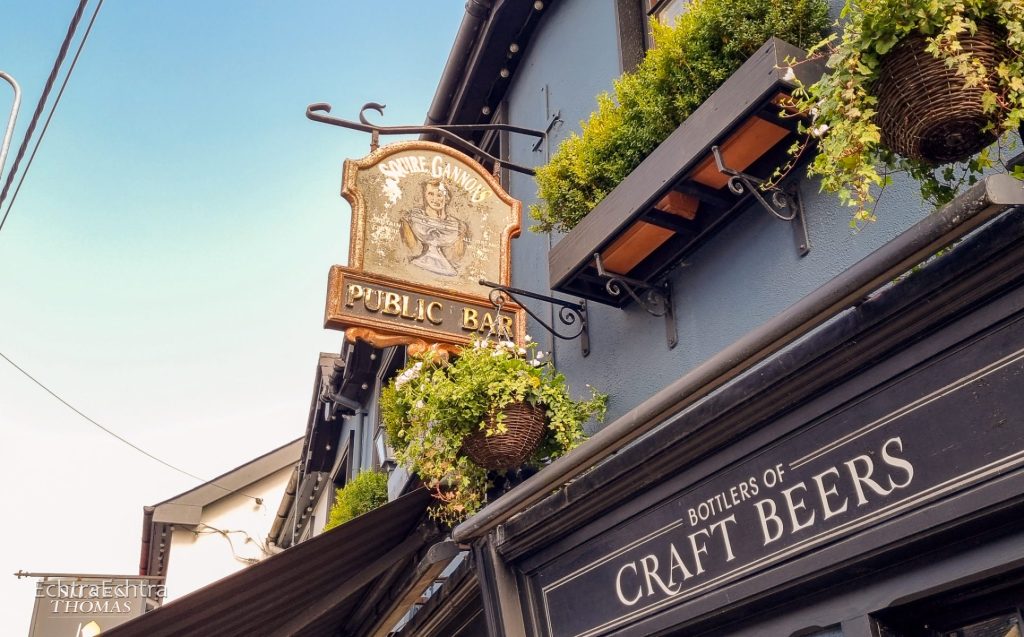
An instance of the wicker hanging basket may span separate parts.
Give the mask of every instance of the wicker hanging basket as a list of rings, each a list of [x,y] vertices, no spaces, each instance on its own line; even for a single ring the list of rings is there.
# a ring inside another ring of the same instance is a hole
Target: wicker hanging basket
[[[503,409],[506,432],[487,436],[484,431],[478,431],[468,436],[463,442],[462,450],[474,463],[486,469],[503,471],[521,466],[534,452],[544,437],[547,421],[545,409],[525,402],[509,404]]]
[[[908,36],[882,59],[878,80],[871,91],[879,101],[874,122],[880,127],[883,144],[900,155],[936,166],[965,160],[995,141],[995,132],[982,130],[992,119],[982,110],[982,96],[986,89],[993,89],[994,72],[1000,61],[1010,54],[1005,44],[1005,34],[998,25],[980,21],[975,35],[963,34],[958,38],[964,49],[980,60],[990,72],[988,86],[966,87],[964,79],[925,49],[928,40],[922,35]]]

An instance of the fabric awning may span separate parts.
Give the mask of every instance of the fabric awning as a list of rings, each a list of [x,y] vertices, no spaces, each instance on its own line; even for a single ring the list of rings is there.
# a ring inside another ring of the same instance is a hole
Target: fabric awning
[[[227,637],[237,635],[334,637],[345,626],[350,616],[358,610],[360,599],[378,578],[405,561],[414,569],[417,553],[438,536],[435,526],[424,522],[426,508],[430,501],[429,493],[421,488],[349,522],[191,593],[104,633],[105,637],[156,637],[178,635]]]

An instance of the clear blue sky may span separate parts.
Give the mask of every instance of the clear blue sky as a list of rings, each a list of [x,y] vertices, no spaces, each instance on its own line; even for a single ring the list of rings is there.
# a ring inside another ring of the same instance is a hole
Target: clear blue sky
[[[311,102],[330,101],[336,115],[354,118],[364,101],[387,103],[384,124],[422,123],[464,10],[464,0],[299,3],[243,0],[107,0],[0,240],[0,350],[100,422],[192,473],[212,477],[303,434],[318,351],[338,351],[341,336],[321,329],[327,269],[347,257],[349,209],[339,195],[342,159],[366,155],[369,136],[305,120],[304,109]],[[143,508],[195,485],[96,431],[0,360],[0,483],[4,491],[0,557],[0,612],[9,635],[27,634],[34,585],[9,575],[17,570],[136,573]],[[78,1],[68,0],[5,0],[0,3],[0,67],[20,81],[25,95],[15,142],[26,125]],[[5,123],[11,92],[0,83],[0,110]]]

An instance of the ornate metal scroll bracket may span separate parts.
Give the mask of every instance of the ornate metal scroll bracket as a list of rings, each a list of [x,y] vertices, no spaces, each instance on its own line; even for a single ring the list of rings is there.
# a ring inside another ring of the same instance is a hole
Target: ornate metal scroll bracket
[[[544,143],[548,138],[553,128],[564,121],[561,118],[561,112],[559,109],[551,118],[544,131],[544,135],[540,138],[537,141],[532,148],[532,152],[540,152]]]
[[[804,256],[810,252],[810,241],[806,226],[804,211],[798,187],[793,183],[784,189],[778,186],[763,188],[764,180],[726,166],[718,146],[712,146],[711,150],[719,172],[729,176],[728,185],[730,191],[737,195],[752,195],[762,208],[781,220],[793,222],[794,239],[799,256]]]
[[[326,103],[314,103],[307,107],[306,115],[308,119],[326,124],[371,133],[371,151],[379,148],[379,136],[386,135],[431,134],[439,136],[461,150],[472,155],[477,155],[514,171],[529,175],[535,174],[533,169],[502,160],[486,152],[458,134],[464,132],[495,130],[504,131],[545,139],[547,132],[506,124],[426,125],[410,126],[382,126],[371,123],[365,116],[366,111],[375,111],[382,116],[386,105],[371,102],[363,105],[359,113],[359,121],[357,122],[327,115],[331,110],[331,105]]]
[[[613,273],[609,273],[603,266],[603,262],[599,253],[594,253],[594,261],[598,276],[605,280],[605,288],[609,294],[615,297],[620,297],[624,294],[629,297],[648,313],[656,317],[665,317],[666,338],[669,349],[673,348],[679,343],[674,314],[674,305],[671,284],[667,277],[653,284],[648,283]]]
[[[524,311],[547,331],[557,338],[564,340],[580,339],[582,357],[590,354],[589,327],[586,300],[573,302],[503,285],[480,279],[478,284],[491,288],[488,299],[500,313],[505,303],[510,299],[523,307]],[[557,318],[561,325],[570,329],[566,332],[560,332],[558,328],[532,311],[528,306],[520,301],[519,297],[525,297],[545,302],[558,307]]]

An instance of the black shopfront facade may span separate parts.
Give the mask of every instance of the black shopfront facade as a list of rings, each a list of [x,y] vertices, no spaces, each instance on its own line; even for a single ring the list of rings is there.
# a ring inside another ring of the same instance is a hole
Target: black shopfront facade
[[[472,561],[489,634],[572,637],[604,635],[970,637],[1019,637],[1024,581],[1024,208],[1011,206],[946,253],[837,312],[826,323],[678,413],[546,497],[481,530],[470,522],[455,530],[455,539],[474,546]],[[458,609],[435,603],[429,610],[433,622]],[[415,621],[400,634],[415,634]]]

